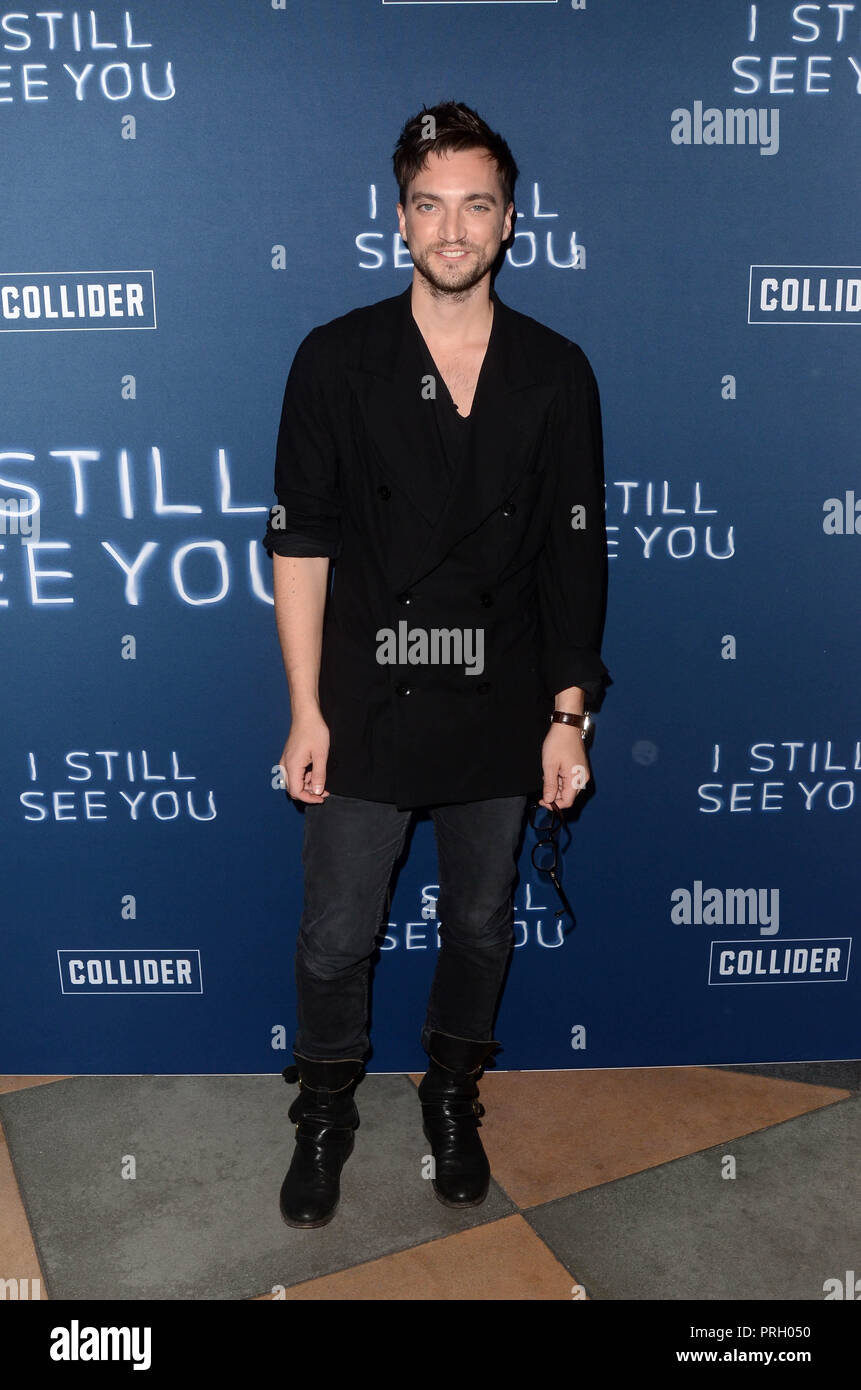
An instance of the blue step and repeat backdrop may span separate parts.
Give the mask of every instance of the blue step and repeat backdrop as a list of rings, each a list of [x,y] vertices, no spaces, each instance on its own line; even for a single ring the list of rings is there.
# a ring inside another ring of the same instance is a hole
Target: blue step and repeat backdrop
[[[0,623],[3,629],[1,1071],[33,1073],[269,1073],[286,1065],[294,1031],[293,952],[301,904],[302,812],[276,783],[290,709],[274,628],[270,561],[262,547],[284,381],[298,343],[314,325],[407,287],[412,265],[397,233],[391,153],[402,123],[427,103],[465,100],[506,136],[520,166],[515,240],[495,284],[500,297],[581,344],[598,377],[604,409],[610,585],[604,658],[613,677],[592,748],[595,793],[565,831],[564,882],[578,917],[575,931],[557,928],[552,889],[531,869],[527,828],[515,901],[516,947],[496,1032],[505,1069],[593,1068],[845,1058],[859,1055],[857,921],[861,738],[858,691],[861,472],[859,466],[861,4],[664,0],[416,1],[102,0],[91,9],[0,11],[2,190],[0,488]],[[385,923],[373,992],[373,1072],[421,1068],[419,1031],[436,955],[436,862],[431,821],[419,815]]]

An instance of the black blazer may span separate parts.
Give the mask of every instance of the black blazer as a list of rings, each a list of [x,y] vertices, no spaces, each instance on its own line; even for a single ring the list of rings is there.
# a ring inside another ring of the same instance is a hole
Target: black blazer
[[[334,563],[324,622],[319,692],[331,739],[326,788],[333,793],[395,803],[402,808],[538,793],[542,784],[541,751],[556,693],[576,684],[586,691],[587,706],[598,704],[609,674],[599,655],[606,601],[607,567],[601,422],[597,386],[586,356],[574,342],[502,303],[493,289],[492,329],[471,412],[471,457],[445,492],[447,475],[432,412],[408,288],[401,294],[352,311],[310,331],[296,352],[284,393],[275,467],[276,497],[263,542],[270,554],[330,556]]]

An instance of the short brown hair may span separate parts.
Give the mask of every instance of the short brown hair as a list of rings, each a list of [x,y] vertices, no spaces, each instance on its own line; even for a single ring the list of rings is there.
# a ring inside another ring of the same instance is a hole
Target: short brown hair
[[[394,175],[398,184],[401,204],[405,206],[408,186],[424,167],[428,155],[432,152],[457,151],[478,148],[484,148],[496,164],[502,185],[505,205],[513,201],[515,184],[519,171],[509,146],[500,134],[493,132],[475,111],[462,103],[447,101],[423,109],[407,121],[401,132],[393,154]],[[428,116],[434,117],[436,134],[431,138],[422,131]]]

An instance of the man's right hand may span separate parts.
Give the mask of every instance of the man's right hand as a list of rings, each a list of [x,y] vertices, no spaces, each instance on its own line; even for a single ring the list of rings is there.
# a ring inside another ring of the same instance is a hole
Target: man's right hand
[[[329,728],[320,713],[294,719],[279,764],[284,772],[287,791],[293,800],[311,803],[321,803],[331,794],[324,789],[330,740]]]

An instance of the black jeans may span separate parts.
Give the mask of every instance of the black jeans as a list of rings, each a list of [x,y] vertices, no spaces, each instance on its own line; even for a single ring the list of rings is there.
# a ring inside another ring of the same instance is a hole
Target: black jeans
[[[303,841],[304,903],[296,950],[297,1024],[294,1051],[316,1060],[363,1058],[368,1049],[368,979],[371,959],[388,907],[391,876],[413,813],[393,805],[331,794],[323,803],[306,803]],[[441,943],[420,1041],[427,1051],[431,1031],[477,1040],[489,1040],[506,965],[514,942],[512,891],[516,870],[516,851],[527,803],[526,795],[429,808],[433,819],[439,870],[438,924]]]

